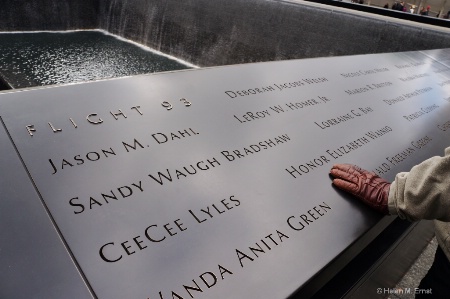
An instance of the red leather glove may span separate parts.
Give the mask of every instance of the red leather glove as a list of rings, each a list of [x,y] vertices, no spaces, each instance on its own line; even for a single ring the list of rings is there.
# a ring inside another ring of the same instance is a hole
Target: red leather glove
[[[388,209],[388,194],[389,196],[390,183],[371,172],[365,170],[355,165],[347,164],[335,164],[329,173],[334,177],[333,183],[336,187],[352,194],[360,199],[374,209],[384,214],[389,214]]]

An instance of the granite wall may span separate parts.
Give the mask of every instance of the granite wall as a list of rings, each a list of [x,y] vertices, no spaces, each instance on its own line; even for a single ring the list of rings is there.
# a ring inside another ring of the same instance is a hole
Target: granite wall
[[[333,10],[326,7],[319,7],[308,3],[270,0],[106,0],[99,0],[99,26],[103,29],[186,60],[201,66],[208,66],[274,60],[388,52],[444,48],[450,47],[450,35],[438,30],[426,29],[423,24],[411,25],[400,25],[394,17],[389,21],[369,17],[350,11]]]
[[[99,6],[98,0],[11,0],[9,1],[3,0],[0,9],[0,31],[21,31],[44,30],[61,30],[84,29],[93,29],[98,27],[97,22],[99,14],[98,10]]]

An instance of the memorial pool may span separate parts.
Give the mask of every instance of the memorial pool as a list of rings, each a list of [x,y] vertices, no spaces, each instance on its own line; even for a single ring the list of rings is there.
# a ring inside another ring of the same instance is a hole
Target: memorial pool
[[[97,30],[90,31],[50,32],[15,33],[0,33],[0,75],[12,88],[21,88],[54,84],[75,83],[101,79],[192,68],[194,66],[180,60],[117,37]]]

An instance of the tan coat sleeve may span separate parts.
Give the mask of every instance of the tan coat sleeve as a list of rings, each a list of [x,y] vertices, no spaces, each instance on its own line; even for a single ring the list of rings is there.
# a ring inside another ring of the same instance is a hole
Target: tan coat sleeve
[[[391,185],[388,202],[388,206],[390,214],[399,215],[400,218],[415,221],[422,219],[435,219],[447,222],[450,222],[450,146],[445,151],[445,157],[433,157],[412,168],[410,172],[402,172],[397,174],[394,181]]]

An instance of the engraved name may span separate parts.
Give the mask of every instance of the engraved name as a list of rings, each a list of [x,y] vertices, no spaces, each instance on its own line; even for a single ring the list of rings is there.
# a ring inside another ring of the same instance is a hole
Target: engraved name
[[[392,164],[394,166],[399,164],[407,159],[413,155],[416,151],[421,149],[425,147],[426,145],[432,141],[433,140],[429,136],[425,136],[421,138],[410,143],[411,145],[400,152],[390,157],[386,157],[386,160]]]
[[[414,148],[419,149],[423,148],[424,147],[433,140],[432,139],[432,138],[428,136],[425,136],[417,140],[411,142],[411,144]]]
[[[413,147],[408,147],[406,148],[400,152],[397,153],[392,156],[388,157],[386,157],[386,160],[392,164],[394,166],[399,164],[405,160],[409,157],[414,153],[415,153],[415,148]]]
[[[448,121],[443,124],[441,124],[437,125],[438,128],[443,131],[446,131],[450,129],[450,120]]]
[[[218,272],[220,275],[221,280],[223,280],[230,275],[233,275],[233,272],[227,268],[219,264],[218,263],[217,268],[218,269],[205,272],[196,277],[180,287],[178,289],[169,291],[167,297],[163,296],[167,293],[160,291],[158,293],[158,297],[149,297],[146,299],[166,299],[164,298],[174,299],[195,298],[196,295],[214,287],[219,281],[219,275],[215,274]]]
[[[421,73],[423,74],[418,74],[405,77],[401,77],[398,79],[404,82],[409,81],[410,81],[420,78],[426,77],[430,75],[427,73]]]
[[[390,70],[387,68],[374,68],[376,69],[364,70],[360,70],[355,72],[343,73],[340,74],[341,76],[347,78],[351,78],[366,75],[374,74],[382,72],[386,72]]]
[[[408,93],[406,93],[397,97],[390,99],[386,99],[382,101],[389,105],[393,105],[406,100],[422,94],[428,92],[432,90],[432,88],[430,87],[425,87],[427,88],[420,89],[416,89],[415,91]]]
[[[381,88],[393,85],[393,83],[388,81],[386,82],[376,83],[372,84],[368,84],[362,87],[350,90],[345,90],[345,92],[349,95],[353,95],[367,92]]]
[[[380,138],[380,137],[393,131],[392,127],[386,126],[377,130],[375,130],[366,132],[365,135],[351,141],[346,144],[340,146],[333,149],[327,149],[324,154],[296,166],[291,165],[290,167],[285,169],[289,175],[295,179],[308,174],[321,167],[326,165],[330,162],[330,158],[328,156],[336,160],[337,159],[354,151],[368,144],[373,140]]]
[[[123,199],[128,198],[134,194],[144,192],[142,181],[138,181],[140,182],[135,182],[115,188],[99,194],[90,196],[89,198],[72,197],[69,201],[69,205],[73,208],[73,212],[75,215],[80,214],[84,212],[99,208],[105,205],[121,201]]]
[[[234,161],[238,159],[244,158],[250,155],[253,155],[262,151],[262,150],[266,150],[279,145],[279,144],[283,144],[291,140],[287,134],[283,134],[273,138],[266,140],[254,143],[242,148],[243,149],[227,150],[221,151],[221,153],[229,162]]]
[[[295,231],[301,231],[311,225],[322,217],[324,217],[327,213],[331,211],[331,207],[327,203],[323,202],[317,206],[315,206],[311,209],[304,213],[293,216],[288,217],[287,220],[289,227]]]
[[[301,100],[294,102],[285,103],[285,105],[278,105],[270,106],[269,109],[253,112],[247,112],[241,116],[233,115],[235,119],[239,121],[240,123],[244,123],[263,119],[274,115],[283,114],[284,112],[293,111],[299,110],[318,105],[322,103],[327,103],[332,100],[324,96],[318,96],[319,101],[316,99]]]
[[[369,113],[373,112],[373,110],[370,106],[365,108],[353,109],[348,113],[326,120],[317,122],[313,122],[322,129],[326,129],[340,124],[341,123],[351,120]]]
[[[52,171],[52,175],[56,174],[59,170],[63,170],[74,167],[84,165],[89,162],[96,162],[117,155],[115,150],[111,147],[104,149],[100,149],[83,154],[79,154],[75,155],[71,158],[53,159],[48,159]],[[193,129],[189,128],[173,132],[160,132],[152,134],[153,140],[158,144],[163,144],[199,135],[200,134]],[[128,142],[122,141],[123,150],[124,148],[127,153],[150,147],[150,145],[143,146],[147,143],[140,141],[135,138],[132,142],[126,141]]]
[[[220,200],[220,203],[216,203],[206,207],[207,208],[203,208],[196,210],[190,209],[189,212],[196,221],[198,223],[202,223],[226,212],[236,207],[239,207],[241,204],[240,200],[233,195],[227,198]]]
[[[112,156],[116,156],[116,153],[111,146],[110,148],[91,151],[85,154],[78,154],[71,158],[64,158],[57,162],[53,161],[52,159],[48,159],[52,172],[51,174],[53,175],[57,173],[59,169],[63,170],[69,168],[73,168],[71,167],[83,165],[88,162],[96,162],[101,160]]]
[[[413,63],[399,65],[395,65],[396,68],[401,69],[413,67],[423,65],[427,63],[423,62],[411,62]]]
[[[423,107],[418,111],[408,115],[402,117],[409,121],[412,121],[434,110],[439,108],[439,106],[435,104],[434,105]]]
[[[153,223],[142,229],[141,233],[133,235],[125,240],[108,242],[102,245],[99,250],[99,256],[104,262],[111,263],[115,263],[127,257],[138,253],[151,247],[151,246],[165,241],[188,230],[188,225],[180,218],[177,219],[160,223]],[[204,208],[193,211],[192,209],[188,211],[198,223],[202,223],[214,217],[216,217],[241,205],[241,201],[232,195],[227,198],[223,199],[218,202]]]
[[[205,160],[207,161],[202,160],[194,163],[187,166],[178,167],[177,169],[167,169],[164,171],[158,171],[156,175],[148,174],[148,175],[152,180],[160,185],[164,185],[166,183],[172,183],[176,180],[185,179],[193,176],[201,172],[207,171],[212,169],[221,165],[221,164],[216,158],[212,157]]]
[[[150,244],[162,242],[168,238],[172,237],[187,230],[187,228],[180,219],[176,219],[167,223],[161,223],[148,225],[140,234],[136,235],[125,241],[119,241],[109,242],[101,246],[99,250],[99,254],[102,260],[109,263],[114,263],[123,259],[124,257],[129,256],[146,249],[149,248]]]
[[[404,97],[409,99],[409,98],[417,96],[430,91],[433,89],[430,87],[425,87],[427,88],[420,89],[416,89],[415,91],[408,93],[403,94]]]
[[[330,81],[325,77],[319,77],[317,78],[303,78],[295,81],[274,83],[273,84],[261,87],[255,87],[239,90],[234,90],[230,91],[230,90],[223,92],[230,98],[235,98],[240,97],[251,96],[269,92],[277,91],[282,91],[286,89],[296,88],[308,85],[324,83]]]

